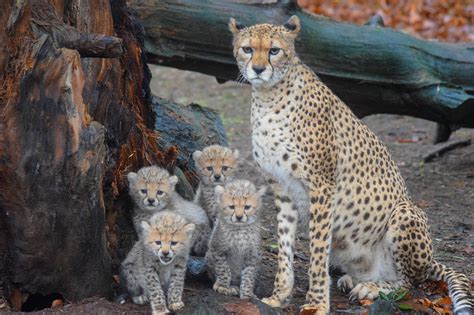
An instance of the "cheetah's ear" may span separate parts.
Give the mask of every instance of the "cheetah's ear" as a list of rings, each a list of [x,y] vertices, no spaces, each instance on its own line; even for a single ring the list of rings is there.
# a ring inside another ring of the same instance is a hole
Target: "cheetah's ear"
[[[294,15],[289,18],[289,19],[283,26],[288,30],[290,34],[292,34],[296,37],[299,33],[301,29],[301,25],[300,20],[296,15]]]
[[[188,236],[188,237],[192,237],[191,236],[195,228],[195,225],[191,223],[188,224],[184,226],[184,230]]]
[[[233,152],[233,155],[235,159],[238,159],[239,155],[239,152],[236,148]]]
[[[176,184],[177,184],[179,180],[177,176],[175,175],[174,175],[170,177],[169,180],[170,183],[173,188]]]
[[[264,196],[266,194],[267,190],[268,187],[266,185],[262,185],[259,189],[258,191],[258,195],[260,196]]]
[[[144,221],[141,221],[141,226],[143,230],[145,233],[149,233],[150,229],[151,231],[151,226],[148,222]]]
[[[127,178],[129,182],[129,184],[131,184],[135,183],[136,180],[138,175],[136,174],[138,173],[131,172],[127,174]]]
[[[202,151],[196,150],[198,151],[196,151],[192,154],[193,158],[193,159],[197,165],[197,163],[198,163],[202,155]]]
[[[234,19],[235,18],[230,18],[229,23],[228,22],[229,29],[234,35],[238,33],[244,28],[243,24],[242,24]]]

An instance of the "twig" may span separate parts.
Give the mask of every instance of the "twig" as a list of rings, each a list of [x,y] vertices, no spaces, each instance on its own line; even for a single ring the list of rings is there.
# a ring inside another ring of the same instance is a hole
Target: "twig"
[[[469,146],[471,143],[471,139],[466,139],[468,140],[461,140],[443,143],[440,144],[434,149],[430,152],[423,156],[423,159],[422,157],[423,162],[427,163],[440,156],[447,152],[457,148],[462,147]]]

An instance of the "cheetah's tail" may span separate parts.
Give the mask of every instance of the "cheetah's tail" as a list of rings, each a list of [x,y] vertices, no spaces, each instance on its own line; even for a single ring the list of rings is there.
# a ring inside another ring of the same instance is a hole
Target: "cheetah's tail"
[[[453,304],[453,309],[454,315],[474,315],[474,298],[471,291],[471,284],[469,279],[463,274],[455,271],[436,261],[434,261],[428,277],[429,279],[439,281],[441,280],[446,282],[448,286],[448,292]]]

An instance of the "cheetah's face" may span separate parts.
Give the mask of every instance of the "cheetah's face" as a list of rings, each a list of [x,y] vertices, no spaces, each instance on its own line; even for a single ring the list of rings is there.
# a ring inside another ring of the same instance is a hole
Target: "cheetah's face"
[[[144,233],[144,237],[145,243],[151,251],[159,260],[162,265],[169,265],[179,253],[183,251],[187,251],[189,247],[189,243],[194,229],[194,224],[187,224],[181,227],[176,227],[170,228],[166,226],[151,226],[147,221],[142,221],[142,226]]]
[[[272,86],[279,82],[286,74],[295,55],[294,41],[300,30],[300,22],[297,16],[293,16],[282,26],[277,26],[269,24],[259,24],[245,28],[233,19],[230,20],[229,27],[234,35],[234,54],[240,71],[244,78],[257,88],[267,88]]]
[[[178,178],[175,176],[159,179],[149,178],[142,177],[140,173],[129,173],[128,176],[130,193],[137,203],[147,210],[154,211],[162,210],[168,203],[175,188],[176,183],[178,182]]]
[[[233,151],[228,148],[216,145],[215,145],[204,148],[203,151],[194,151],[193,156],[201,180],[206,185],[220,185],[232,180],[236,166],[239,153],[237,149]]]

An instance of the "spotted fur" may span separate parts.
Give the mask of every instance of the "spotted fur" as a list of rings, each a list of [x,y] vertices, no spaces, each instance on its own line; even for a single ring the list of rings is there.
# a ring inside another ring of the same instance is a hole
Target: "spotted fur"
[[[215,279],[214,290],[224,295],[240,295],[240,298],[254,297],[254,285],[257,268],[260,258],[260,245],[261,241],[260,230],[260,220],[261,196],[266,188],[262,188],[258,191],[252,183],[246,180],[237,180],[226,184],[224,188],[216,185],[215,192],[218,208],[218,216],[210,238],[209,249],[205,257],[207,263]]]
[[[192,241],[191,240],[194,224],[188,222],[181,216],[171,212],[163,211],[155,214],[146,221],[142,221],[142,236],[136,243],[121,265],[120,271],[121,281],[129,293],[134,303],[139,304],[150,303],[154,314],[164,314],[170,310],[175,311],[183,307],[182,296],[187,260]]]
[[[234,55],[242,74],[252,85],[252,107],[251,112],[253,156],[274,189],[275,203],[278,208],[278,267],[272,296],[262,301],[273,306],[280,306],[288,301],[294,284],[293,263],[293,251],[298,217],[309,214],[310,262],[309,275],[309,288],[303,310],[311,310],[318,314],[326,314],[329,310],[329,264],[339,267],[347,274],[337,282],[340,288],[350,291],[351,296],[358,299],[375,298],[379,293],[409,287],[425,279],[446,280],[456,313],[473,312],[473,300],[468,278],[435,261],[425,213],[411,201],[404,182],[396,165],[385,147],[377,138],[351,111],[296,55],[293,42],[300,30],[300,20],[294,15],[284,26],[264,24],[243,28],[231,18],[229,26],[234,35]]]
[[[216,208],[214,192],[215,185],[223,185],[232,180],[237,165],[237,161],[239,154],[238,150],[232,150],[229,148],[218,145],[212,145],[207,147],[206,147],[201,151],[195,151],[193,154],[193,158],[195,162],[200,179],[200,183],[198,187],[194,201],[203,207],[209,218],[212,225],[217,216],[215,206]]]
[[[129,192],[135,202],[134,214],[133,219],[136,232],[139,237],[142,231],[141,222],[147,220],[155,213],[166,210],[173,211],[181,215],[190,222],[196,225],[196,230],[193,237],[193,249],[196,254],[203,256],[207,250],[207,245],[211,229],[206,213],[200,206],[181,197],[175,190],[175,186],[179,179],[175,176],[172,176],[164,169],[154,166],[141,168],[137,173],[131,172],[127,175],[129,183]]]

